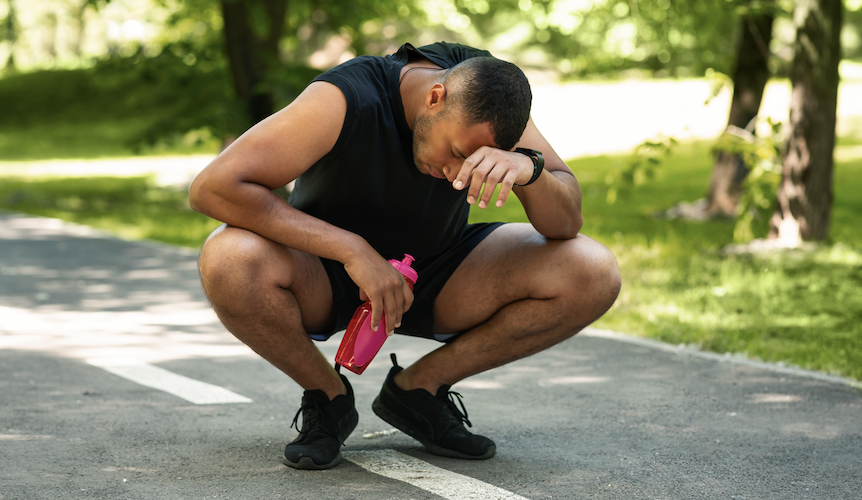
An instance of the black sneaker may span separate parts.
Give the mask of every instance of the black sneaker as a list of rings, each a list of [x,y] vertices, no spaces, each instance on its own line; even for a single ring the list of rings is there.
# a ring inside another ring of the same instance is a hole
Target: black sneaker
[[[377,398],[373,402],[372,409],[380,418],[421,442],[431,453],[442,456],[465,459],[487,459],[493,457],[496,451],[495,443],[488,438],[470,433],[463,424],[471,425],[459,393],[449,391],[451,386],[445,385],[438,389],[436,396],[421,388],[408,391],[401,390],[394,382],[394,376],[404,369],[397,364],[395,353],[391,355],[394,366],[390,371]],[[456,397],[463,413],[458,408],[455,403]]]
[[[290,426],[299,429],[299,436],[284,449],[283,464],[298,469],[312,469],[319,470],[333,467],[342,461],[340,448],[358,423],[358,414],[355,408],[354,393],[346,377],[340,375],[347,389],[347,394],[338,396],[331,401],[323,390],[308,390],[304,392],[301,406]],[[296,427],[300,412],[302,416],[302,427]]]

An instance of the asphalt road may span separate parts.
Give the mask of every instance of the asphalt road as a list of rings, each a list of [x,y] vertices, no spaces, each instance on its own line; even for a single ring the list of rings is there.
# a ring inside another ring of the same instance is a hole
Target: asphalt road
[[[403,433],[386,434],[390,427],[371,412],[370,405],[389,367],[388,352],[396,352],[404,365],[436,346],[433,342],[401,337],[391,338],[363,376],[349,375],[357,394],[360,423],[345,445],[346,462],[328,471],[297,471],[280,464],[281,450],[297,433],[289,426],[299,405],[301,390],[227,333],[209,309],[198,284],[194,253],[162,245],[119,240],[55,220],[0,213],[0,499],[159,499],[222,498],[357,499],[523,498],[674,499],[862,499],[862,390],[837,381],[658,347],[622,341],[589,331],[542,353],[460,383],[453,388],[462,394],[475,430],[496,440],[499,454],[491,460],[475,462],[435,457]],[[117,374],[110,366],[128,367],[169,387],[195,380],[242,398],[248,402],[201,404]],[[337,338],[320,345],[327,357],[335,356]]]

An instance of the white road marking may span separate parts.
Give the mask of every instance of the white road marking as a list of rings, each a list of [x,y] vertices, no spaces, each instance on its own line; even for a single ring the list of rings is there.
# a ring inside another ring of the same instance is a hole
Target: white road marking
[[[100,358],[92,358],[87,360],[88,364],[101,368],[109,372],[142,385],[166,392],[196,404],[249,403],[253,400],[218,386],[192,379],[134,359]]]
[[[407,483],[450,500],[529,500],[524,497],[484,482],[440,468],[418,459],[390,449],[370,450],[343,451],[344,458],[375,474]]]

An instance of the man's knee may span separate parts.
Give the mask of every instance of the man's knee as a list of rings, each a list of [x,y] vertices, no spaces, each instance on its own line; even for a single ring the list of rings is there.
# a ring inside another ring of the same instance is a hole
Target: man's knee
[[[211,302],[227,302],[226,306],[236,298],[238,289],[247,291],[255,283],[259,283],[269,255],[272,251],[272,243],[256,234],[243,229],[222,225],[211,234],[203,245],[199,259],[199,267],[203,289]]]
[[[567,261],[564,266],[568,272],[563,273],[567,282],[567,295],[573,303],[573,307],[581,310],[590,309],[595,320],[606,312],[614,303],[620,291],[621,285],[621,278],[617,262],[613,254],[603,245],[589,238],[580,236],[569,241],[563,258]]]

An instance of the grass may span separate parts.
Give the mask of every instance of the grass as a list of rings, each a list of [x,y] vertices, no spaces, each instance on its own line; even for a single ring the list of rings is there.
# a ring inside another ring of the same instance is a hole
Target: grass
[[[862,185],[862,159],[836,165],[832,241],[811,252],[793,252],[767,256],[724,255],[720,250],[733,241],[733,223],[724,221],[694,222],[659,220],[652,215],[681,201],[699,198],[704,192],[710,169],[707,144],[681,145],[660,168],[658,177],[611,205],[605,201],[607,172],[626,163],[626,155],[576,159],[569,163],[583,186],[585,223],[582,232],[602,242],[614,252],[620,264],[624,283],[618,302],[595,326],[723,353],[741,353],[764,360],[787,363],[862,380],[862,293],[862,235],[855,230],[857,214],[862,213],[862,200],[854,195]],[[57,218],[101,228],[128,239],[150,239],[197,248],[218,223],[189,209],[184,190],[159,187],[148,177],[42,178],[9,178],[0,181],[0,208]],[[472,222],[491,220],[527,221],[519,202],[513,197],[505,207],[471,211]],[[759,230],[765,232],[765,222],[761,222]]]
[[[0,180],[0,208],[37,215],[57,218],[106,230],[126,239],[150,239],[197,249],[209,233],[217,226],[218,222],[191,210],[188,205],[187,194],[184,190],[157,186],[151,177],[34,178],[20,178],[8,177]]]
[[[680,146],[660,168],[657,181],[643,185],[612,206],[605,201],[607,172],[627,162],[625,155],[576,159],[568,163],[583,185],[585,222],[582,232],[601,241],[616,254],[623,276],[623,290],[614,308],[594,326],[679,344],[686,344],[721,353],[741,353],[767,361],[782,362],[862,380],[862,296],[862,236],[856,229],[862,201],[856,194],[862,186],[862,159],[836,165],[832,236],[830,243],[810,253],[788,253],[761,257],[725,255],[719,250],[733,242],[733,222],[724,221],[694,222],[659,220],[652,215],[681,201],[692,201],[704,195],[711,166],[706,143]],[[501,208],[471,213],[474,221],[497,219],[527,221],[517,202]],[[766,221],[760,221],[758,229],[765,236]]]
[[[223,137],[239,134],[249,126],[242,104],[234,97],[224,59],[201,59],[190,66],[179,56],[167,50],[158,56],[147,58],[137,55],[130,58],[100,61],[93,68],[70,70],[52,70],[18,74],[7,74],[0,79],[0,159],[9,161],[130,156],[140,154],[216,153]],[[306,67],[283,65],[280,76],[272,84],[278,107],[290,102],[319,71]]]
[[[733,241],[733,223],[717,221],[699,223],[656,219],[653,214],[683,201],[691,201],[704,196],[711,166],[707,143],[682,144],[659,168],[657,180],[646,183],[611,205],[607,204],[605,177],[630,159],[623,155],[582,158],[568,162],[583,186],[585,223],[582,232],[606,244],[617,256],[625,283],[617,303],[595,326],[679,344],[694,345],[717,352],[742,353],[768,361],[780,361],[862,380],[862,254],[862,234],[856,229],[862,208],[862,159],[841,161],[835,171],[831,242],[812,252],[757,257],[725,255],[720,250]],[[200,68],[192,72],[169,60],[109,64],[87,70],[44,72],[0,78],[0,99],[5,109],[0,115],[0,160],[33,160],[53,158],[88,158],[146,153],[214,152],[214,145],[205,141],[162,141],[141,150],[141,141],[179,116],[186,122],[172,124],[177,129],[193,129],[195,123],[228,122],[231,114],[222,107],[209,107],[225,91],[220,85],[206,86],[213,73]],[[0,177],[0,208],[62,219],[105,229],[127,239],[148,239],[197,248],[218,223],[189,209],[184,191],[157,186],[151,177],[42,178]],[[473,209],[470,220],[527,221],[519,202],[513,196],[504,208]],[[847,147],[861,143],[849,136],[838,143]],[[761,220],[757,229],[765,235],[766,222]],[[188,99],[189,89],[202,100]]]
[[[217,151],[218,141],[205,135],[193,134],[196,140],[188,142],[187,130],[199,129],[206,123],[228,123],[231,119],[230,94],[220,67],[190,68],[169,55],[153,59],[125,59],[103,62],[93,68],[72,70],[55,70],[8,75],[0,79],[0,100],[3,104],[3,111],[0,115],[0,160],[32,160],[129,156],[134,154],[212,152]]]

